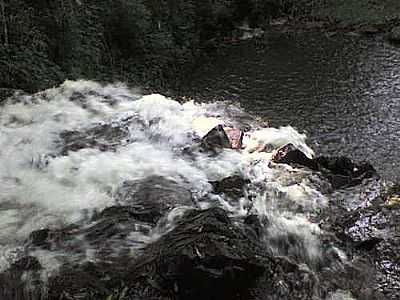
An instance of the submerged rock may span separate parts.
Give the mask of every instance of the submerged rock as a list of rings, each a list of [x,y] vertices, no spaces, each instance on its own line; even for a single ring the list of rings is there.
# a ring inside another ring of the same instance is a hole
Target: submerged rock
[[[120,144],[129,139],[129,130],[122,124],[117,126],[112,124],[98,124],[84,131],[65,131],[60,134],[61,143],[60,155],[68,155],[68,152],[74,152],[86,148],[97,149],[101,151],[113,151]]]
[[[135,209],[136,213],[135,217],[139,220],[152,223],[153,224],[157,223],[160,218],[172,209],[181,206],[194,206],[191,193],[190,191],[181,185],[174,181],[160,176],[151,176],[139,181],[125,181],[117,191],[115,195],[116,200],[119,204],[131,207]]]

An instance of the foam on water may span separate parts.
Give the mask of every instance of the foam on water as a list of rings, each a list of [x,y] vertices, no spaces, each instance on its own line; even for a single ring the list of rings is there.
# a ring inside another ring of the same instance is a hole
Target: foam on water
[[[328,300],[356,300],[356,299],[352,297],[351,293],[346,291],[338,290],[330,295],[327,299]]]
[[[183,146],[191,144],[195,136],[200,137],[219,122],[232,126],[239,123],[245,114],[242,110],[230,105],[218,104],[197,104],[190,102],[182,104],[158,94],[141,96],[123,85],[103,85],[88,81],[67,82],[60,86],[31,96],[21,96],[16,100],[10,99],[0,110],[0,227],[1,265],[5,265],[7,249],[19,246],[33,230],[44,228],[59,228],[68,224],[84,221],[94,212],[115,204],[114,193],[124,180],[140,180],[151,175],[158,175],[172,179],[190,189],[198,201],[212,189],[209,181],[218,180],[238,172],[252,181],[248,192],[253,196],[252,201],[245,197],[235,204],[221,196],[209,196],[207,202],[199,202],[199,206],[204,208],[217,203],[236,215],[244,215],[251,212],[268,217],[273,224],[268,233],[270,238],[294,234],[303,240],[309,260],[318,256],[318,226],[308,221],[307,214],[325,205],[326,199],[309,180],[312,174],[285,166],[271,164],[271,153],[255,153],[253,148],[269,144],[276,148],[290,142],[312,157],[313,152],[305,143],[306,136],[289,127],[273,128],[263,128],[254,121],[244,141],[246,149],[242,151],[225,150],[217,156],[198,154],[195,159],[182,156],[180,151]],[[70,130],[83,130],[94,124],[119,124],[122,120],[133,116],[141,120],[146,129],[130,124],[129,129],[130,141],[121,143],[111,150],[83,149],[61,156],[57,153],[60,142],[60,133]],[[146,243],[154,239],[133,232],[128,238],[139,243]],[[166,227],[186,209],[182,208],[170,214]],[[51,262],[55,257],[46,258],[43,252],[37,254],[46,266],[46,259]],[[88,249],[87,258],[93,256]]]

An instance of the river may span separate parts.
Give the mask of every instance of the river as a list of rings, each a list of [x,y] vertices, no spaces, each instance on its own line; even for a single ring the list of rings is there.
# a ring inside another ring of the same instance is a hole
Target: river
[[[310,145],[319,153],[325,155],[345,155],[357,160],[366,160],[371,162],[386,179],[400,180],[400,47],[390,44],[381,36],[366,37],[354,34],[339,34],[331,36],[323,33],[300,33],[296,34],[278,33],[268,33],[261,39],[233,44],[225,49],[223,54],[209,64],[194,71],[181,92],[200,101],[226,100],[239,103],[247,110],[270,121],[273,126],[281,126],[290,125],[308,135]]]

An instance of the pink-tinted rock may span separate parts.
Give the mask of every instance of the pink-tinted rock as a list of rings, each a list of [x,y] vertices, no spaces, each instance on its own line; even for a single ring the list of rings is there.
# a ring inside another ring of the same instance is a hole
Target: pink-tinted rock
[[[231,146],[232,149],[241,149],[242,147],[243,133],[244,132],[239,129],[235,128],[225,127],[224,130],[229,139]]]

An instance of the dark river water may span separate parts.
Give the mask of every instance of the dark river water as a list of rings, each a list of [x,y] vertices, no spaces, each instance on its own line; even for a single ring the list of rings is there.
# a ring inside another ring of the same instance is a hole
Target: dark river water
[[[396,180],[400,179],[400,48],[388,43],[381,37],[364,37],[350,34],[330,36],[321,33],[275,34],[270,33],[260,40],[243,42],[229,46],[225,53],[207,66],[194,71],[183,92],[202,101],[212,101],[216,99],[238,102],[248,111],[269,120],[273,126],[291,125],[301,132],[306,132],[309,138],[308,142],[318,154],[329,155],[346,155],[358,160],[369,160],[385,178]]]

